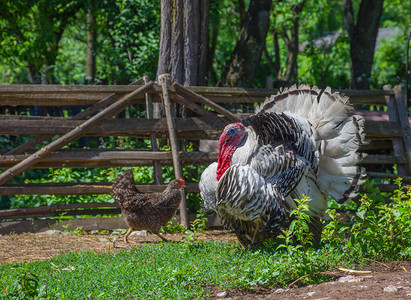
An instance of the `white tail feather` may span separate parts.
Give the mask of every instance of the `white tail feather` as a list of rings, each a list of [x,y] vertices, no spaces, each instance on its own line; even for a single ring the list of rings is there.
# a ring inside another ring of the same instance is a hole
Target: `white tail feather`
[[[272,96],[256,109],[256,113],[263,112],[286,113],[306,120],[307,126],[311,126],[315,135],[319,161],[318,173],[303,177],[292,196],[302,197],[303,193],[312,199],[309,205],[313,215],[321,216],[326,208],[327,197],[324,192],[336,200],[344,201],[348,198],[356,195],[355,188],[361,183],[365,173],[363,169],[357,166],[363,155],[357,153],[358,149],[364,142],[365,135],[363,131],[364,119],[360,116],[352,115],[353,108],[348,102],[348,97],[333,93],[328,86],[321,94],[321,90],[316,87],[311,88],[307,85],[300,85],[299,87],[293,86],[280,92],[276,95]]]

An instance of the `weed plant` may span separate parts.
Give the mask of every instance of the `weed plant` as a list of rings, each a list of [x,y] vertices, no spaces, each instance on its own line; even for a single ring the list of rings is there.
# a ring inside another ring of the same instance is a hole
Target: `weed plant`
[[[385,261],[392,260],[405,260],[411,258],[411,215],[411,187],[402,185],[398,179],[398,187],[387,204],[382,201],[377,190],[373,189],[363,195],[356,214],[348,225],[342,224],[335,209],[329,209],[330,221],[325,223],[321,245],[317,246],[312,244],[312,237],[307,230],[309,221],[306,211],[308,198],[299,199],[297,209],[293,211],[294,220],[280,238],[260,248],[245,248],[236,242],[201,241],[196,233],[203,231],[204,220],[200,214],[181,243],[164,243],[148,244],[115,254],[106,253],[100,254],[93,251],[68,252],[47,261],[17,264],[5,264],[0,267],[0,299],[184,299],[203,299],[210,293],[209,286],[217,286],[222,289],[240,288],[246,290],[283,287],[308,274],[297,283],[301,285],[318,283],[333,279],[332,277],[317,273],[335,270],[339,267],[352,268],[359,268],[369,263],[369,259]]]

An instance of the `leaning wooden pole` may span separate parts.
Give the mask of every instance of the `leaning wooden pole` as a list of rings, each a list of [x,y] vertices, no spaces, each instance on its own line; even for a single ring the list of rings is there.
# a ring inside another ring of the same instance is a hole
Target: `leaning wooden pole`
[[[141,87],[123,97],[119,100],[83,123],[69,132],[48,145],[39,150],[11,168],[0,174],[0,186],[32,166],[49,154],[61,148],[82,135],[83,135],[86,130],[96,125],[100,121],[105,118],[113,117],[132,103],[134,97],[145,92],[151,88],[154,83],[150,81]]]
[[[70,118],[70,120],[80,120],[85,119],[99,111],[99,110],[108,106],[117,101],[122,96],[118,94],[111,94],[90,107]],[[5,153],[5,155],[13,155],[20,154],[24,153],[29,150],[41,143],[53,137],[55,135],[40,135],[21,145]],[[142,84],[143,80],[144,79],[140,78],[129,85],[137,85]]]
[[[237,122],[241,121],[241,118],[232,113],[219,105],[208,99],[188,89],[180,84],[176,82],[173,85],[173,86],[177,92],[183,94],[189,98],[194,99],[203,104],[209,107],[228,118],[229,120],[233,122]]]
[[[158,78],[160,84],[161,82],[164,107],[165,112],[168,126],[171,149],[175,176],[176,178],[183,177],[183,174],[180,162],[178,151],[178,142],[175,127],[174,121],[171,110],[171,103],[168,91],[168,86],[170,82],[170,74],[161,74]],[[181,223],[185,228],[189,228],[188,214],[184,189],[181,189],[180,215]]]

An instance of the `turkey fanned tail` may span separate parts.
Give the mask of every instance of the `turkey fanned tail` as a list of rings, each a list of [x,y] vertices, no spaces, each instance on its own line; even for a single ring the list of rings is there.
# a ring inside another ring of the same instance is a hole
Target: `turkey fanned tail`
[[[348,97],[335,93],[328,87],[322,92],[316,87],[311,88],[307,85],[300,85],[299,87],[293,86],[266,100],[261,106],[256,109],[256,113],[282,113],[302,119],[307,121],[313,131],[313,136],[315,140],[315,151],[318,156],[318,170],[315,175],[307,179],[320,190],[335,199],[338,203],[343,203],[348,199],[356,196],[358,187],[364,180],[365,170],[357,165],[365,156],[361,153],[357,153],[358,148],[365,143],[364,124],[364,120],[361,116],[353,115],[353,108],[348,102]],[[317,190],[312,196],[306,192],[311,199],[316,199]]]

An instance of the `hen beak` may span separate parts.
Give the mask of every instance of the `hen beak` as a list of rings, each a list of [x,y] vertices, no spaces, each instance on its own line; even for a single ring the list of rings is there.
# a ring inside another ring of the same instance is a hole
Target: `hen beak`
[[[186,186],[186,184],[184,183],[179,182],[181,183],[177,184],[176,183],[176,187],[179,189],[185,188]]]

